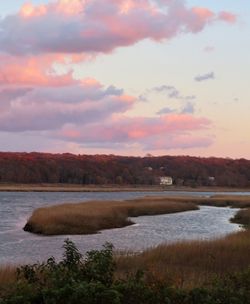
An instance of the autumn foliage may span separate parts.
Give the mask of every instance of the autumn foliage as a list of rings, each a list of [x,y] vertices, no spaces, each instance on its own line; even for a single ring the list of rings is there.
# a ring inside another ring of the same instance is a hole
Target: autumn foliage
[[[150,185],[159,184],[159,176],[172,176],[175,185],[180,186],[189,186],[193,187],[200,186],[250,187],[250,160],[243,159],[213,158],[206,158],[183,156],[139,157],[130,157],[110,155],[84,155],[62,154],[30,153],[2,153],[0,155],[0,183],[62,183],[67,184],[98,185]]]

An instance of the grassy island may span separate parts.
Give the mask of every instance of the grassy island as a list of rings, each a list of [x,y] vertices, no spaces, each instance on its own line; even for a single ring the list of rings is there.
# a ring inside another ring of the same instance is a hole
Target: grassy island
[[[92,201],[80,203],[64,204],[41,208],[36,209],[26,223],[24,230],[34,233],[46,235],[79,234],[92,234],[104,229],[119,228],[134,224],[129,217],[136,217],[146,215],[155,215],[173,213],[193,210],[197,210],[199,205],[222,206],[220,207],[229,206],[237,208],[245,208],[250,207],[250,197],[216,196],[210,198],[188,197],[147,197],[123,201]]]
[[[155,215],[180,212],[199,209],[196,204],[189,202],[178,201],[160,197],[144,197],[146,198],[124,201],[92,201],[74,204],[67,204],[57,205],[49,207],[36,209],[28,221],[24,228],[24,230],[35,233],[47,235],[70,234],[92,234],[104,229],[118,228],[133,224],[129,217],[136,217],[144,215]]]

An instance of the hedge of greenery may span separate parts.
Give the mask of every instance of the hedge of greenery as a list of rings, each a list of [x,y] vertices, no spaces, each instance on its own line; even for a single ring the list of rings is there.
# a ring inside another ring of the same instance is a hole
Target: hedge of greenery
[[[0,303],[3,304],[141,304],[155,304],[159,303],[174,304],[246,304],[250,303],[250,269],[246,270],[245,272],[231,275],[215,282],[210,287],[196,288],[189,290],[177,289],[161,282],[147,283],[144,278],[143,272],[138,272],[134,275],[128,275],[126,279],[120,280],[114,278],[115,265],[113,257],[113,248],[111,244],[106,243],[101,251],[94,250],[89,252],[84,258],[71,240],[64,241],[64,254],[62,262],[56,262],[53,257],[49,259],[44,263],[39,263],[20,267],[17,271],[17,281],[13,286],[0,290]]]

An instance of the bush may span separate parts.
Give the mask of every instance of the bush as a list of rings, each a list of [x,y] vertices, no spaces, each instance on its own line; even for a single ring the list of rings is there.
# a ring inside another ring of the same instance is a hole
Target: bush
[[[49,258],[46,263],[38,263],[31,265],[26,265],[17,269],[17,283],[14,291],[4,299],[0,299],[0,303],[18,304],[25,303],[47,304],[62,303],[119,303],[117,292],[110,287],[112,283],[114,270],[113,253],[113,246],[107,243],[103,246],[103,250],[98,251],[94,250],[87,253],[85,260],[80,253],[73,242],[68,239],[64,243],[63,247],[64,249],[63,260],[57,263],[53,257]]]
[[[63,260],[57,263],[53,257],[45,262],[22,266],[17,271],[17,278],[16,285],[12,287],[9,291],[0,297],[0,304],[156,304],[243,304],[250,304],[250,269],[241,273],[229,275],[222,280],[214,282],[210,287],[187,290],[174,288],[163,282],[146,282],[143,271],[139,271],[135,274],[129,275],[123,280],[116,280],[114,277],[115,266],[113,256],[113,246],[107,242],[100,251],[94,250],[87,253],[85,259],[80,253],[73,242],[67,239],[63,244],[64,251]]]

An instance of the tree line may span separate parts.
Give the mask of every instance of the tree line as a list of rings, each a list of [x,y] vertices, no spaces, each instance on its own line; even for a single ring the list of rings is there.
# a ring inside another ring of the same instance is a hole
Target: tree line
[[[190,187],[202,186],[250,187],[250,160],[242,159],[218,158],[212,157],[208,158],[185,156],[133,157],[109,155],[76,155],[67,153],[61,154],[37,153],[22,153],[0,152],[0,183],[58,183],[92,185],[155,185],[159,184],[159,177],[164,176],[169,176],[173,178],[174,185],[181,186],[192,186]]]

